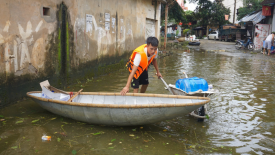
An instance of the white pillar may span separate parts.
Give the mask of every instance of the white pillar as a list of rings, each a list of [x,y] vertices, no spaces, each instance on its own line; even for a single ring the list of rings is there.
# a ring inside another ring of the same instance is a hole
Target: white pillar
[[[275,6],[274,4],[274,8],[273,11],[274,9],[273,14],[272,27],[271,31],[272,30],[271,32],[275,32]]]

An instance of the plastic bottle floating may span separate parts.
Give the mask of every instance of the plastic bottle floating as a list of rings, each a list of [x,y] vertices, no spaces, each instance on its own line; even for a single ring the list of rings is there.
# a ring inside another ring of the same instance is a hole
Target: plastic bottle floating
[[[42,136],[42,141],[51,141],[51,136],[44,136],[46,135]]]

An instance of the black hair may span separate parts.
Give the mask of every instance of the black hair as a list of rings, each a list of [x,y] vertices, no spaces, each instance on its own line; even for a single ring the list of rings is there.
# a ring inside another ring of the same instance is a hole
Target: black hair
[[[275,32],[272,32],[272,34],[275,34]]]
[[[152,46],[157,47],[159,42],[157,38],[155,37],[148,37],[147,40],[147,45],[150,45],[151,43]]]

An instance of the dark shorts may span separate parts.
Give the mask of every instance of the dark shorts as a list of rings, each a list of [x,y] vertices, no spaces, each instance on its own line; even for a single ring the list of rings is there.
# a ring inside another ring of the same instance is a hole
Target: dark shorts
[[[138,79],[134,78],[132,79],[131,83],[131,87],[135,89],[140,87],[138,86],[141,85],[148,85],[149,84],[148,77],[148,71],[146,70],[144,71],[143,71],[141,75],[140,75]]]

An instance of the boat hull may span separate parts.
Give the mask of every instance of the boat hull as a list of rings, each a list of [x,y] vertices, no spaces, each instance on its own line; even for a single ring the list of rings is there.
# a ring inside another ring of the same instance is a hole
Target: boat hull
[[[73,105],[65,104],[66,102],[57,103],[51,100],[42,99],[38,97],[34,97],[30,94],[29,96],[43,108],[55,114],[70,118],[76,120],[90,123],[95,124],[112,125],[121,126],[130,126],[139,125],[150,124],[165,120],[171,119],[179,116],[186,115],[200,107],[210,101],[210,100],[202,102],[201,104],[196,104],[188,106],[169,106],[163,107],[157,106],[147,107],[144,105],[140,107],[135,105],[135,107],[131,106],[127,108],[125,105],[120,108],[117,106],[113,107],[107,106],[105,107],[101,106],[85,106],[85,104],[78,105],[74,104]],[[198,99],[188,99],[187,103],[188,102],[197,103],[202,100]]]

